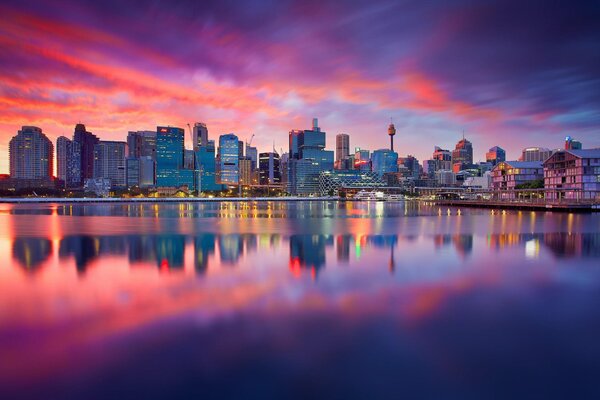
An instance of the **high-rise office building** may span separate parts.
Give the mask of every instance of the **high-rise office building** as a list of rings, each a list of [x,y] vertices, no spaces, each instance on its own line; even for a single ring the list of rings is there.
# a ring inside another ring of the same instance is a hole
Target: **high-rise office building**
[[[486,154],[486,161],[490,163],[494,166],[498,163],[506,160],[506,151],[498,146],[493,146],[495,147],[490,148],[488,152]]]
[[[452,153],[448,150],[443,149],[435,145],[434,150],[432,156],[432,160],[435,160],[435,168],[434,172],[438,170],[452,170]]]
[[[71,140],[64,136],[57,137],[56,146],[56,150],[57,178],[62,181],[66,183],[67,179],[68,161],[69,156],[71,152],[72,142]]]
[[[201,122],[194,123],[194,126],[192,132],[193,150],[196,152],[200,146],[204,146],[208,145],[208,130],[206,124]]]
[[[257,148],[246,144],[246,157],[250,158],[252,162],[252,171],[256,170],[258,165],[258,155]]]
[[[216,183],[216,156],[215,143],[213,140],[209,140],[205,146],[200,146],[196,154],[196,168],[199,170],[198,187],[199,192],[222,190],[222,186]]]
[[[408,178],[419,179],[421,170],[421,167],[417,158],[411,155],[404,157],[398,157],[398,165],[406,168]]]
[[[243,157],[239,159],[239,180],[241,185],[251,185],[253,176],[252,161],[249,157]]]
[[[260,176],[259,181],[261,185],[268,185],[277,184],[281,183],[280,168],[280,158],[278,153],[272,152],[265,153],[259,153],[259,166]]]
[[[217,166],[217,183],[227,185],[239,185],[239,141],[237,136],[232,133],[231,134],[227,134],[219,136],[219,142]]]
[[[157,131],[129,131],[127,137],[128,157],[139,157],[148,156],[152,158],[152,160],[156,161],[156,143]]]
[[[336,135],[336,150],[335,157],[336,163],[342,160],[347,159],[350,153],[349,135],[341,133],[341,134]]]
[[[325,138],[325,132],[319,128],[317,118],[314,118],[312,129],[308,130],[292,130],[289,135],[290,153],[290,158],[288,168],[288,191],[293,194],[300,195],[306,195],[318,193],[318,181],[320,172],[332,170],[334,163],[334,152],[325,150],[326,139]]]
[[[94,147],[100,140],[90,132],[87,131],[84,124],[78,123],[75,128],[73,137],[73,141],[78,142],[81,154],[80,158],[81,164],[80,171],[81,175],[80,181],[82,185],[86,179],[90,179],[94,177]]]
[[[354,161],[354,168],[363,171],[371,171],[372,167],[370,155],[370,151],[366,149],[362,149],[358,147],[355,148]]]
[[[126,185],[126,167],[125,163],[126,155],[126,142],[112,141],[99,141],[94,147],[94,178],[100,178],[109,179],[111,183],[111,188],[124,188]]]
[[[374,151],[372,155],[372,171],[378,174],[380,177],[387,173],[394,173],[398,172],[398,154],[395,152],[388,149],[380,149]]]
[[[459,171],[470,167],[473,163],[473,152],[472,143],[463,137],[456,145],[454,150],[452,152],[452,163],[454,173],[459,172]]]
[[[149,156],[143,156],[141,157],[127,157],[126,162],[126,183],[127,187],[135,187],[146,188],[154,186],[155,168],[155,161]]]
[[[34,126],[23,126],[13,138],[9,141],[9,150],[10,176],[14,179],[50,179],[53,175],[53,143],[42,133],[42,129]]]
[[[181,186],[179,171],[183,169],[184,161],[184,129],[175,127],[162,127],[157,127],[156,146],[156,187],[163,187],[176,188]]]

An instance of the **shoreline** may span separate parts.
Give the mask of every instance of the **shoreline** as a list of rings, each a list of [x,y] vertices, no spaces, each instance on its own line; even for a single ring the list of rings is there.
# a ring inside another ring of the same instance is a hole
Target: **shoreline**
[[[195,197],[185,198],[174,197],[154,198],[52,198],[48,197],[26,198],[0,198],[0,203],[5,204],[24,204],[47,203],[158,203],[162,202],[175,203],[181,202],[182,203],[192,202],[196,203],[221,202],[267,201],[281,201],[285,202],[308,201],[357,201],[350,199],[344,199],[337,197],[293,197],[224,197],[202,198]]]

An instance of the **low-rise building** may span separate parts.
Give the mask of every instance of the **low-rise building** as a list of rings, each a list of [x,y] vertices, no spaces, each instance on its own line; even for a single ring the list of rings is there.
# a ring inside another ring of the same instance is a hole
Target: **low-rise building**
[[[551,200],[570,199],[574,200],[583,199],[591,199],[600,200],[600,149],[581,149],[577,150],[565,150],[557,151],[544,162],[544,185],[546,189],[546,198]]]
[[[491,171],[492,187],[493,191],[503,191],[507,192],[506,198],[514,198],[514,190],[519,189],[519,185],[530,183],[543,180],[544,173],[541,161],[505,161],[497,164]]]

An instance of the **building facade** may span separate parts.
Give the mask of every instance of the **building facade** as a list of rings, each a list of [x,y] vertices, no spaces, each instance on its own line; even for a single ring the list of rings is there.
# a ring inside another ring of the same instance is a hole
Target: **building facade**
[[[206,124],[201,122],[194,123],[194,126],[192,132],[193,151],[197,152],[199,147],[208,145],[208,130]]]
[[[48,180],[52,178],[53,174],[53,163],[54,147],[51,141],[43,134],[42,129],[34,126],[23,126],[13,138],[9,141],[9,166],[11,178],[16,179],[41,180]]]
[[[543,162],[552,155],[552,151],[550,149],[541,147],[530,147],[523,149],[522,154],[519,161],[532,162]]]
[[[280,166],[280,158],[278,153],[272,152],[266,153],[259,153],[259,183],[262,185],[272,185],[281,183]]]
[[[75,126],[73,141],[78,143],[81,155],[80,158],[80,172],[81,176],[79,180],[83,184],[86,179],[90,179],[94,177],[94,147],[100,140],[90,132],[87,131],[85,125],[80,123]]]
[[[515,198],[514,190],[518,189],[518,186],[536,181],[543,180],[544,175],[542,163],[538,161],[529,162],[517,161],[505,161],[497,164],[491,171],[491,184],[494,191],[508,192],[502,198]]]
[[[600,149],[580,149],[576,150],[565,150],[557,151],[543,163],[544,169],[544,186],[546,190],[546,198],[553,200],[569,199],[574,200],[584,199],[589,200],[591,199],[600,200]]]
[[[336,135],[336,143],[335,162],[339,162],[342,160],[347,159],[350,154],[350,139],[348,134],[339,133],[341,134]]]
[[[156,146],[156,187],[177,188],[181,186],[180,176],[180,172],[183,168],[184,156],[184,130],[176,127],[162,127],[157,127]]]
[[[500,162],[505,161],[506,159],[506,151],[498,146],[493,146],[495,147],[490,148],[488,152],[486,154],[486,162],[490,163],[494,166]]]
[[[452,152],[452,168],[455,173],[459,171],[470,167],[473,163],[473,152],[472,143],[463,137],[456,145],[454,150]]]
[[[121,188],[126,188],[126,167],[125,163],[127,146],[125,142],[111,141],[100,141],[94,147],[94,178],[104,178],[110,180],[112,189]]]
[[[398,173],[398,154],[395,152],[388,149],[380,149],[374,151],[371,158],[372,164],[372,171],[376,173],[380,177],[387,173]]]
[[[231,133],[231,134],[220,135],[219,139],[217,177],[217,183],[225,185],[239,185],[239,141],[237,136]]]

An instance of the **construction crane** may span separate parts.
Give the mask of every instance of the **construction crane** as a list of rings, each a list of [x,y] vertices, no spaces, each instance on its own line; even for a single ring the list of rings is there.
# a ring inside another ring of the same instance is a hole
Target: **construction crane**
[[[195,146],[194,141],[192,128],[190,123],[187,123],[188,129],[189,127],[190,140],[192,143],[192,149],[195,149]]]
[[[255,135],[256,134],[252,134],[250,139],[247,143],[246,141],[246,147],[251,146],[251,144]]]

